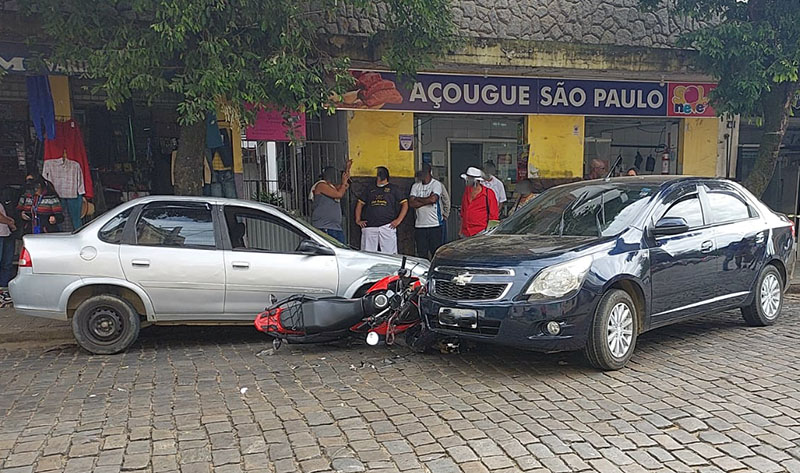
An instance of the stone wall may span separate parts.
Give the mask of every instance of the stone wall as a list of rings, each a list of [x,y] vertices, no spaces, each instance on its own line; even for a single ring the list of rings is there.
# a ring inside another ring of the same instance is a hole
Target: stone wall
[[[462,35],[474,38],[573,42],[596,45],[634,46],[668,48],[674,47],[678,36],[691,29],[691,20],[669,14],[665,8],[647,14],[638,9],[638,0],[453,0],[453,15]],[[343,9],[336,19],[328,24],[327,29],[330,33],[345,35],[368,35],[380,28],[380,19],[386,15],[386,5],[379,4],[369,14],[350,8]]]

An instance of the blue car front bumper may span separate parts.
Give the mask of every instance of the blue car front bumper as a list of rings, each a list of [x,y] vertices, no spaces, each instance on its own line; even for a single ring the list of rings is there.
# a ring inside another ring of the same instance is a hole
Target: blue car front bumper
[[[579,350],[585,346],[599,297],[584,289],[576,295],[564,300],[540,302],[518,301],[476,302],[445,300],[429,294],[421,299],[421,311],[429,328],[438,333],[478,341],[515,347],[535,351],[550,352]],[[455,327],[452,318],[447,316],[448,309],[471,313],[472,310],[476,316],[475,324],[472,320]],[[551,320],[559,323],[561,330],[557,336],[547,333],[546,326]],[[445,314],[441,321],[440,314]]]

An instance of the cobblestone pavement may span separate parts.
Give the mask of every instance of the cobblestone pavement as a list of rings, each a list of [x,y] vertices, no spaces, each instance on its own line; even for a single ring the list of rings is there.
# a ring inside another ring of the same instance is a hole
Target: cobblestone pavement
[[[34,342],[50,342],[57,340],[64,342],[72,339],[71,326],[69,322],[43,318],[22,316],[16,314],[11,306],[0,310],[0,349],[12,344]]]
[[[207,472],[430,471],[435,473],[501,471],[757,471],[761,472],[800,471],[800,299],[793,298],[778,326],[758,329],[745,328],[738,313],[724,313],[643,335],[630,367],[615,373],[594,372],[575,354],[543,355],[484,346],[462,354],[414,355],[402,348],[286,346],[270,356],[267,341],[252,328],[152,328],[144,330],[140,340],[126,355],[93,357],[71,345],[0,347],[0,468],[1,472],[57,471],[80,472],[153,471]]]

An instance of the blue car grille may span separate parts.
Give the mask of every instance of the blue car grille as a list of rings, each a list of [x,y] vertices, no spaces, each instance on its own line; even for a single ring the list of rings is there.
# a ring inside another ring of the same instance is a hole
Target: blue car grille
[[[470,283],[463,285],[456,284],[450,281],[438,279],[433,281],[433,294],[446,299],[458,301],[488,301],[500,299],[503,295],[509,285],[506,283]]]

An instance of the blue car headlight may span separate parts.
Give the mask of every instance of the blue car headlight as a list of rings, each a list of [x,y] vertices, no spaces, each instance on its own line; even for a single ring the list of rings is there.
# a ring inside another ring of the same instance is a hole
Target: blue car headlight
[[[589,255],[543,269],[533,280],[529,285],[525,292],[531,300],[561,298],[576,293],[580,288],[588,273],[591,267],[593,257]]]

